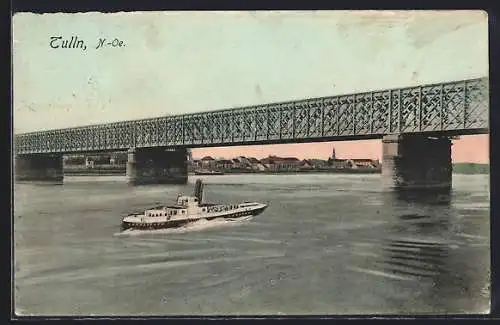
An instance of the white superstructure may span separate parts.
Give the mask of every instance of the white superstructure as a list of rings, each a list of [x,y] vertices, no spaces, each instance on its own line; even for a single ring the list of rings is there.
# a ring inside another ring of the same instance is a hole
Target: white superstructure
[[[142,214],[131,214],[122,219],[122,230],[131,228],[142,229],[154,229],[178,227],[201,219],[210,220],[218,218],[238,218],[253,215],[257,215],[261,213],[267,208],[266,204],[255,202],[247,202],[236,204],[217,204],[203,203],[203,184],[197,179],[194,196],[178,195],[175,205],[158,206],[147,209]]]

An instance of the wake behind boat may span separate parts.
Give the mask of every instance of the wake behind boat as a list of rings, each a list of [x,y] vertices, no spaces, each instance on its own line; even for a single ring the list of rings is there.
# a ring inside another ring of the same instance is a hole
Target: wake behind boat
[[[236,204],[225,204],[203,203],[203,184],[199,178],[196,182],[193,196],[186,196],[179,194],[175,205],[158,206],[147,209],[142,214],[131,214],[123,218],[121,226],[122,231],[128,229],[149,230],[156,229],[177,228],[201,220],[212,220],[222,218],[231,220],[251,216],[255,216],[260,214],[267,208],[267,204],[255,202],[247,202]]]

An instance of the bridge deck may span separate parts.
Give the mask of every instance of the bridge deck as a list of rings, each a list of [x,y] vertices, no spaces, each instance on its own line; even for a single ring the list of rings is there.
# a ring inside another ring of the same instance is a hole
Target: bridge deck
[[[379,138],[387,134],[423,133],[449,135],[488,133],[489,99],[488,78],[478,78],[445,83],[308,99],[303,100],[259,105],[248,107],[162,117],[21,134],[15,135],[13,148],[17,154],[43,153],[60,153],[123,150],[133,147],[197,147],[254,144],[331,141],[336,140]]]

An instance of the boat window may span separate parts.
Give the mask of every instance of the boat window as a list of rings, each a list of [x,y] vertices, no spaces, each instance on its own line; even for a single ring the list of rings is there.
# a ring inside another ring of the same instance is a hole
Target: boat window
[[[182,214],[186,213],[184,212],[186,211],[182,210]]]

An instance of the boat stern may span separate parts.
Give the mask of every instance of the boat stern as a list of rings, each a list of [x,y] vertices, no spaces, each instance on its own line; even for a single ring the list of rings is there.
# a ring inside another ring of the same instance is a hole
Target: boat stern
[[[252,210],[252,215],[256,216],[261,214],[267,209],[268,205],[269,204],[261,203],[257,203],[256,201],[255,205]]]
[[[262,203],[260,209],[260,213],[262,213],[267,209],[268,205],[269,204],[266,204]]]

